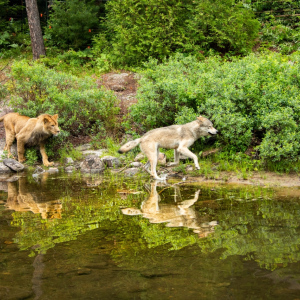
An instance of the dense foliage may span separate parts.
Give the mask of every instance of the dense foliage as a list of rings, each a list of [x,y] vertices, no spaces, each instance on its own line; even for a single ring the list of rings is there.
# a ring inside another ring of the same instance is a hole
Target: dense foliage
[[[258,148],[261,158],[276,161],[285,158],[295,160],[300,152],[300,138],[298,125],[300,120],[299,94],[300,90],[299,53],[288,57],[276,54],[258,56],[251,55],[242,59],[236,58],[229,62],[224,61],[217,57],[213,57],[201,62],[190,56],[177,55],[161,64],[152,59],[146,66],[138,93],[138,103],[131,108],[131,115],[134,120],[144,125],[146,129],[170,124],[175,122],[182,123],[194,120],[197,114],[202,114],[210,118],[219,131],[218,142],[223,146],[235,151],[244,151],[252,143],[260,144]]]
[[[50,69],[46,68],[43,64],[37,62],[31,63],[24,61],[14,63],[11,69],[11,79],[6,85],[11,94],[11,100],[10,104],[20,113],[31,117],[35,117],[41,113],[58,114],[60,127],[73,135],[82,134],[87,134],[94,130],[98,130],[102,127],[107,128],[112,128],[115,124],[114,118],[120,109],[117,106],[117,100],[113,93],[97,87],[96,83],[90,77],[80,78]]]
[[[71,1],[54,1],[50,15],[49,21],[45,31],[46,35],[45,36],[50,43],[58,46],[63,49],[67,49],[71,48],[78,49],[85,47],[92,39],[94,29],[97,25],[99,21],[97,15],[97,6],[86,1],[73,0]]]
[[[107,3],[107,23],[110,41],[108,50],[112,61],[118,65],[134,65],[153,57],[161,59],[177,51],[192,53],[199,55],[211,49],[222,51],[231,51],[237,53],[244,53],[251,49],[258,34],[259,22],[255,20],[252,10],[248,9],[232,0],[210,2],[206,0],[197,1],[151,0],[121,0],[112,0]]]

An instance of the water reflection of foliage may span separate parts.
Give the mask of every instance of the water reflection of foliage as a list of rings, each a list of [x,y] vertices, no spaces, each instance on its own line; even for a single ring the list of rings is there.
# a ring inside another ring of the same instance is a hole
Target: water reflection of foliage
[[[200,199],[196,204],[196,209],[199,215],[207,215],[220,223],[215,228],[215,233],[202,240],[190,229],[184,228],[170,228],[162,224],[152,224],[141,216],[129,217],[121,214],[120,207],[138,207],[145,197],[145,193],[136,195],[120,196],[116,191],[121,188],[117,183],[113,183],[108,190],[103,188],[85,189],[79,194],[71,194],[60,199],[63,204],[62,219],[43,220],[39,215],[34,215],[28,212],[13,212],[13,225],[21,227],[15,239],[21,249],[28,249],[33,247],[37,252],[45,252],[56,244],[76,239],[79,234],[98,228],[104,231],[107,240],[115,241],[111,254],[116,262],[123,263],[133,260],[141,253],[146,256],[150,249],[163,249],[177,250],[187,246],[198,245],[200,251],[221,253],[221,258],[225,259],[231,255],[242,255],[248,260],[253,259],[258,262],[260,266],[273,269],[279,266],[284,266],[291,262],[300,261],[300,246],[299,223],[300,205],[299,201],[277,201],[269,200],[265,191],[249,188],[226,191],[224,188],[214,190],[202,187]],[[143,189],[139,185],[138,190]]]
[[[214,236],[208,238],[208,243],[202,243],[201,247],[205,251],[213,252],[221,248],[225,249],[221,256],[224,259],[231,255],[244,255],[247,260],[255,259],[260,265],[269,269],[274,269],[279,266],[286,266],[288,263],[300,261],[300,253],[299,249],[300,243],[299,229],[300,205],[299,201],[281,201],[265,200],[261,199],[253,202],[239,202],[233,201],[230,203],[219,203],[220,209],[218,214],[219,226],[216,228]]]

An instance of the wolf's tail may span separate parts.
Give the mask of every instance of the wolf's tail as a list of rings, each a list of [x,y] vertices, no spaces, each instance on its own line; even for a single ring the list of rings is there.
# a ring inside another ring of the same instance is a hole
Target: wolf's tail
[[[136,139],[132,141],[130,141],[122,146],[118,151],[118,152],[122,154],[123,153],[125,153],[136,147],[138,145],[139,145],[141,138],[137,138],[139,139]]]
[[[4,119],[5,115],[0,118],[0,122],[2,122]]]

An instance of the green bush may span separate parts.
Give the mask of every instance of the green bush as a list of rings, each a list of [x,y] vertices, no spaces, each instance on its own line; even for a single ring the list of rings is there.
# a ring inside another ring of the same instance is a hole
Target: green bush
[[[245,8],[241,3],[235,4],[235,0],[219,0],[215,1],[201,0],[196,1],[188,0],[112,0],[107,2],[106,7],[107,11],[106,26],[108,30],[105,38],[100,34],[99,41],[95,40],[95,46],[104,49],[109,56],[109,60],[118,66],[127,65],[137,65],[142,61],[146,61],[150,56],[161,60],[175,52],[193,53],[199,57],[203,57],[203,53],[212,49],[223,52],[230,51],[237,53],[243,53],[250,50],[258,33],[259,23],[254,17],[252,10]]]
[[[97,15],[98,7],[88,1],[72,0],[70,1],[55,1],[50,14],[50,18],[45,29],[45,36],[48,44],[56,45],[64,49],[74,48],[75,49],[81,49],[86,47],[90,43],[96,28],[99,22]]]
[[[259,56],[251,55],[241,59],[235,58],[230,61],[223,61],[218,57],[213,57],[201,62],[191,56],[187,57],[178,54],[161,64],[153,59],[148,63],[139,84],[138,103],[132,106],[130,114],[133,120],[143,125],[146,130],[156,127],[169,125],[173,123],[184,123],[194,120],[196,115],[203,114],[212,120],[215,126],[219,130],[218,143],[225,148],[237,151],[245,151],[250,144],[257,145],[262,159],[276,161],[283,159],[296,160],[300,151],[300,132],[297,125],[300,121],[300,77],[299,52],[289,57],[274,53]]]
[[[89,134],[93,130],[111,129],[116,126],[115,117],[119,111],[117,99],[112,92],[97,87],[96,83],[90,77],[80,78],[47,68],[41,63],[37,62],[29,63],[25,61],[14,62],[11,68],[10,80],[6,85],[11,95],[10,105],[20,113],[31,117],[35,117],[42,113],[59,114],[59,124],[62,129],[73,135],[84,134]]]

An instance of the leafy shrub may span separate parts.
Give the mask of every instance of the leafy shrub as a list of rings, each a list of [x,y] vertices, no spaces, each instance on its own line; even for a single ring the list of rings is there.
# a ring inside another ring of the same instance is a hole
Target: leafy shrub
[[[142,61],[146,61],[150,56],[161,60],[178,51],[192,53],[199,57],[203,57],[202,53],[212,48],[218,51],[232,51],[238,53],[248,51],[251,47],[258,33],[259,23],[254,17],[252,10],[246,8],[232,0],[218,0],[213,2],[206,0],[195,1],[191,0],[121,0],[111,0],[106,3],[107,12],[106,25],[108,29],[106,37],[99,35],[99,42],[95,41],[95,47],[99,43],[109,56],[109,60],[118,65],[136,65]],[[107,45],[107,40],[111,42]]]
[[[45,37],[47,41],[54,45],[58,45],[60,48],[67,49],[71,48],[80,49],[86,47],[92,38],[94,29],[96,28],[99,22],[97,15],[97,6],[88,1],[73,0],[69,1],[54,1],[48,24],[45,30]]]
[[[14,62],[11,68],[11,80],[7,83],[7,87],[11,94],[11,98],[10,105],[15,108],[19,112],[30,117],[35,117],[40,114],[44,113],[55,114],[59,114],[59,123],[61,128],[73,135],[84,134],[89,134],[91,129],[96,130],[100,128],[110,129],[115,126],[115,117],[119,110],[117,106],[117,100],[113,93],[97,87],[96,83],[90,77],[80,78],[47,68],[41,63],[37,62],[29,63],[25,61]]]
[[[201,62],[191,56],[187,57],[178,54],[161,64],[152,59],[146,64],[146,68],[139,83],[138,97],[138,103],[132,106],[130,114],[133,120],[143,125],[145,129],[169,125],[175,122],[184,123],[194,120],[196,115],[203,114],[212,120],[215,126],[219,130],[218,141],[223,147],[236,151],[244,151],[254,140],[262,158],[266,160],[279,161],[284,158],[296,160],[300,151],[300,134],[298,126],[300,119],[300,84],[300,56],[298,52],[289,57],[274,53],[258,56],[251,55],[242,59],[234,58],[231,62],[223,61],[218,57],[213,57]]]

